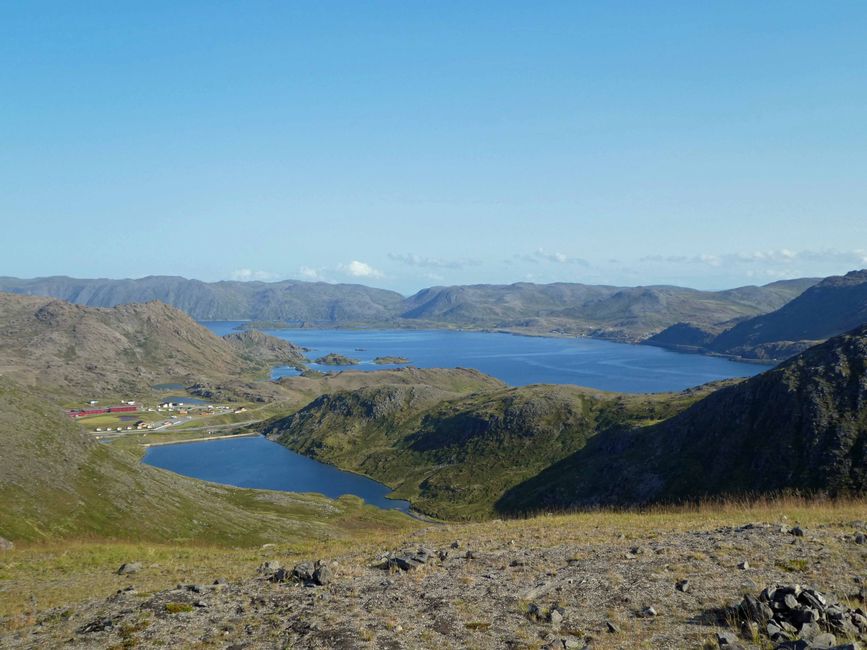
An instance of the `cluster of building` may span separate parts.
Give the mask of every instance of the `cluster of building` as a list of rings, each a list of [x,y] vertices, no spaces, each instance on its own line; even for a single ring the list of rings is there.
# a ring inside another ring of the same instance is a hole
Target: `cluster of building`
[[[186,404],[181,401],[163,401],[156,406],[146,407],[137,403],[133,400],[122,400],[119,406],[97,407],[98,400],[90,400],[89,407],[66,410],[67,415],[74,419],[86,417],[110,414],[149,413],[162,413],[166,415],[158,416],[170,418],[162,422],[153,420],[153,416],[141,415],[147,418],[119,426],[96,427],[92,430],[96,433],[111,433],[127,431],[136,431],[160,429],[183,422],[179,417],[192,414],[208,415],[222,413],[242,413],[247,411],[246,407],[234,407],[222,405],[217,406],[208,404]],[[123,417],[119,420],[133,420],[129,417]]]
[[[104,428],[100,427],[95,428],[95,432],[110,432],[115,431],[120,432],[124,430],[132,431],[133,430],[149,430],[154,429],[153,424],[142,421],[139,421],[133,424],[122,427],[120,426],[115,428],[109,427]]]

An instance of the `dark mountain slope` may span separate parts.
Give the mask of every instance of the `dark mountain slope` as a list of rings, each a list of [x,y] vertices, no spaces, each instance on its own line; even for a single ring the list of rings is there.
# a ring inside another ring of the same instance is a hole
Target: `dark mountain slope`
[[[711,351],[753,358],[773,357],[774,352],[788,356],[804,349],[810,345],[854,328],[867,322],[867,270],[851,271],[847,275],[826,278],[774,312],[747,320],[720,334],[707,346]]]
[[[585,448],[514,489],[497,504],[502,511],[531,510],[543,507],[570,507],[597,504],[633,504],[737,494],[771,493],[791,490],[840,494],[867,492],[867,325],[858,329],[810,349],[778,367],[743,382],[718,390],[682,413],[651,427],[616,430],[596,437]]]

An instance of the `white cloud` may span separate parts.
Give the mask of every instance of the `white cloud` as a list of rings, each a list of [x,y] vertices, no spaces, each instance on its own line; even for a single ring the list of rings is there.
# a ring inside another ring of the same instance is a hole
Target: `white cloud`
[[[308,280],[318,281],[322,281],[325,279],[322,274],[321,270],[305,266],[301,266],[299,269],[299,274],[304,278]]]
[[[231,274],[231,279],[238,281],[265,281],[277,279],[277,274],[268,271],[254,270],[245,268],[235,270]]]
[[[338,266],[338,270],[347,275],[360,278],[379,278],[383,277],[383,273],[365,262],[354,260],[347,264],[341,264]]]

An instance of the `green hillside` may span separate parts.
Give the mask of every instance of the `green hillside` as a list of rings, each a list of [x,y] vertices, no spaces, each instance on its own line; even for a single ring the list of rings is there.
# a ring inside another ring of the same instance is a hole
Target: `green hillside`
[[[474,518],[492,515],[494,503],[508,490],[584,446],[592,436],[624,423],[653,422],[673,414],[710,390],[705,388],[674,395],[624,396],[568,386],[535,386],[508,388],[487,382],[457,388],[442,376],[419,377],[413,384],[388,384],[323,394],[293,415],[271,421],[262,430],[270,437],[301,453],[372,477],[395,488],[397,496],[411,500],[414,507],[426,513],[448,519]]]
[[[401,530],[413,524],[405,516],[364,505],[354,496],[334,501],[321,496],[236,489],[198,481],[139,464],[137,455],[95,442],[60,410],[38,393],[0,377],[0,536],[18,543],[88,538],[158,542],[189,542],[237,546],[255,546],[268,542],[303,543],[315,540],[347,538],[367,531],[387,529]]]

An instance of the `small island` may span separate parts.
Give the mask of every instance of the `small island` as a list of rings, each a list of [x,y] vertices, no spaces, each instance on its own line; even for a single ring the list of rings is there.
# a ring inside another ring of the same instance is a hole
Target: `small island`
[[[374,358],[373,363],[380,365],[384,365],[393,364],[397,365],[402,364],[406,364],[410,363],[410,359],[404,357],[398,356],[382,356]]]
[[[341,366],[358,365],[360,361],[335,353],[330,353],[314,360],[314,363],[321,365],[336,366]]]

